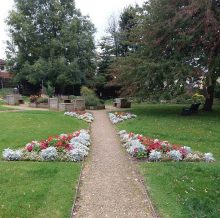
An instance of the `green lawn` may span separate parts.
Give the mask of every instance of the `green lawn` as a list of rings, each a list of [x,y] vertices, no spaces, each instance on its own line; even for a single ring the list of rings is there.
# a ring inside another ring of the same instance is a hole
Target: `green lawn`
[[[79,163],[59,163],[17,162],[10,162],[0,161],[0,217],[20,217],[24,218],[29,217],[69,217],[71,212],[76,185],[79,177],[81,164]],[[72,132],[79,129],[88,127],[87,123],[63,115],[63,113],[34,111],[27,111],[29,112],[3,113],[0,114],[0,153],[5,148],[15,148],[22,147],[28,142],[32,140],[38,140],[46,138],[49,136],[61,133]]]
[[[4,104],[3,100],[0,100],[0,111],[13,110],[10,108],[4,107],[3,104]]]
[[[149,136],[153,138],[157,138],[170,141],[172,143],[189,146],[196,150],[204,152],[212,152],[217,160],[217,162],[211,164],[201,163],[141,163],[140,168],[149,189],[150,195],[157,209],[162,217],[180,217],[184,218],[191,217],[220,217],[220,143],[220,106],[215,107],[213,113],[200,112],[198,115],[186,117],[179,115],[183,106],[179,105],[154,105],[142,104],[134,106],[132,112],[138,115],[137,119],[130,120],[123,123],[119,124],[119,128]]]

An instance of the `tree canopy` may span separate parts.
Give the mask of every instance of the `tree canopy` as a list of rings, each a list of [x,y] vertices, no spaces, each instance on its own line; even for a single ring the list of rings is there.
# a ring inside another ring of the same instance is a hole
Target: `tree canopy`
[[[34,85],[39,85],[44,81],[45,85],[49,80],[51,85],[63,92],[68,87],[72,87],[77,84],[84,84],[93,77],[95,70],[95,48],[93,35],[95,31],[94,27],[89,18],[81,15],[80,11],[76,8],[73,0],[15,0],[15,9],[11,11],[7,20],[11,39],[8,43],[7,52],[8,61],[12,71],[14,72],[16,81],[24,85],[28,83]]]
[[[121,27],[118,34],[121,36],[121,43],[125,49],[121,56],[117,58],[110,67],[123,86],[123,90],[125,94],[134,93],[147,96],[154,95],[159,95],[167,91],[173,95],[177,95],[183,92],[185,87],[192,83],[192,85],[199,86],[204,88],[203,92],[206,97],[205,110],[211,110],[213,99],[213,92],[217,79],[220,75],[220,0],[151,0],[146,2],[140,7],[129,8],[122,13],[119,23]]]

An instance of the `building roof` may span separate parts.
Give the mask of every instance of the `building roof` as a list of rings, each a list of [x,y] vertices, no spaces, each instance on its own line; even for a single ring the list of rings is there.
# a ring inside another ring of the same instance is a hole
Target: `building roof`
[[[2,72],[0,72],[0,78],[5,79],[12,79],[12,74],[10,72],[4,71]]]
[[[5,61],[2,59],[0,59],[0,65],[5,65]]]

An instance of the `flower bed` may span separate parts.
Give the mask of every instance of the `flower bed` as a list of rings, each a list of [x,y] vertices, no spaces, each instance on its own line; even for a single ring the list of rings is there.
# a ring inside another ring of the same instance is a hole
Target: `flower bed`
[[[108,114],[109,118],[113,124],[116,124],[125,120],[132,119],[132,118],[136,118],[137,116],[131,113],[127,112],[112,112]]]
[[[49,137],[48,139],[39,141],[33,141],[25,145],[23,149],[13,150],[8,148],[3,151],[3,159],[9,161],[27,160],[36,161],[71,161],[73,162],[82,161],[88,154],[90,142],[90,136],[88,130],[81,130],[68,134],[61,134],[57,136],[53,137]]]
[[[203,154],[203,153],[196,151],[192,151],[191,147],[174,145],[171,144],[167,141],[161,141],[157,139],[153,139],[140,135],[141,134],[128,133],[124,130],[123,130],[119,132],[119,133],[121,141],[129,154],[133,157],[135,157],[138,159],[145,158],[149,161],[153,162],[164,161],[177,161],[198,162],[203,161],[207,162],[211,162],[215,161],[215,160],[212,153],[207,153]]]
[[[89,123],[91,123],[94,119],[93,115],[91,114],[93,113],[84,112],[76,111],[74,112],[65,112],[64,115],[74,117],[78,119],[83,120]]]

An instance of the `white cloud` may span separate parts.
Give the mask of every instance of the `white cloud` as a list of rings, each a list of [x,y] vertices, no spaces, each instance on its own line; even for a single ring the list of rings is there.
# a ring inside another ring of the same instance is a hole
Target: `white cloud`
[[[127,6],[131,4],[134,5],[135,3],[140,4],[141,4],[145,1],[143,0],[75,0],[76,4],[76,7],[80,9],[83,15],[89,15],[97,30],[96,37],[96,39],[99,39],[104,33],[108,23],[108,19],[112,14],[116,14],[117,15]],[[13,0],[7,0],[1,5],[0,10],[0,58],[4,58],[5,56],[5,43],[4,43],[8,38],[7,31],[7,27],[4,21],[7,18],[9,10],[11,10],[13,6]]]

